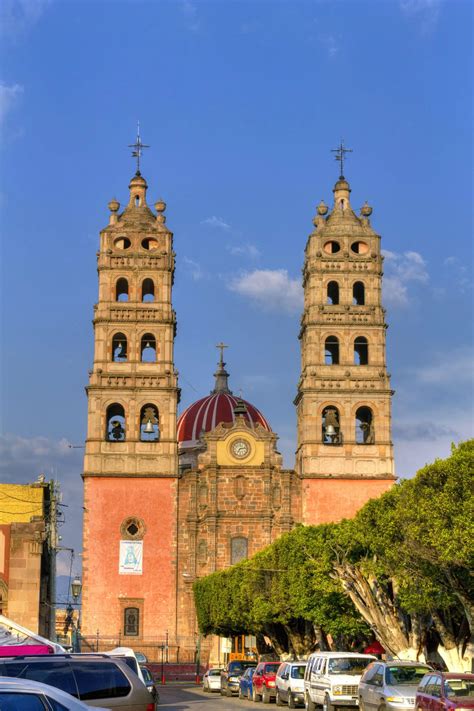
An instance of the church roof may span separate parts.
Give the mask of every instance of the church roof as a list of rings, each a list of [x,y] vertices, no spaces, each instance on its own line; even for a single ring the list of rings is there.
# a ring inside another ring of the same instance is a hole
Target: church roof
[[[216,381],[214,390],[206,397],[200,399],[192,404],[180,415],[177,425],[177,437],[179,443],[197,441],[203,432],[209,432],[221,423],[233,423],[239,415],[244,417],[253,430],[258,424],[267,430],[271,431],[270,425],[260,411],[253,405],[247,401],[235,396],[228,388],[228,375],[221,354],[221,358],[215,376]]]

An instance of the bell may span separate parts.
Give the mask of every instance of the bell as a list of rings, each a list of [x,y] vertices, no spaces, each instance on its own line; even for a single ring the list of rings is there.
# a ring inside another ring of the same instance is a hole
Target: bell
[[[144,432],[147,434],[154,434],[154,428],[151,419],[148,419],[147,423],[144,429]]]
[[[336,434],[336,431],[333,425],[329,425],[325,428],[325,432],[326,436],[333,438]]]
[[[146,348],[150,348],[152,347],[150,342],[146,342],[145,347]]]
[[[119,349],[116,355],[117,358],[126,358],[126,349],[123,343],[120,342],[117,347],[119,348]]]

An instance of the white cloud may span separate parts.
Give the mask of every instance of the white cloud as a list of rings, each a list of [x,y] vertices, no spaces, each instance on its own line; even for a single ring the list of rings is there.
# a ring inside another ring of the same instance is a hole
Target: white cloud
[[[254,259],[258,258],[261,254],[257,247],[252,244],[248,243],[238,246],[228,246],[229,251],[232,256],[245,257],[249,258]]]
[[[0,4],[0,27],[2,35],[11,39],[26,31],[39,20],[45,10],[50,3],[50,0],[3,0]]]
[[[405,306],[409,304],[408,287],[409,282],[416,282],[420,284],[426,284],[429,280],[425,259],[419,253],[412,251],[407,251],[402,254],[393,252],[387,250],[383,250],[383,254],[385,258],[385,275],[383,281],[383,297],[384,303],[394,306]]]
[[[319,41],[325,48],[330,59],[335,58],[340,51],[340,43],[338,39],[332,34],[319,35]]]
[[[255,270],[251,272],[246,272],[231,280],[228,288],[233,291],[252,299],[261,307],[267,310],[282,311],[289,313],[295,313],[303,307],[303,289],[299,279],[293,279],[289,277],[287,270],[283,269],[276,270]]]
[[[462,386],[469,384],[473,385],[474,375],[474,349],[471,347],[463,347],[452,350],[447,344],[447,349],[445,353],[437,355],[432,362],[418,368],[414,371],[417,380],[423,384],[439,386],[449,386],[450,388],[454,385]]]
[[[41,461],[47,466],[51,459],[55,460],[59,457],[65,457],[71,455],[71,449],[67,440],[63,438],[57,442],[46,437],[38,436],[30,438],[26,438],[11,434],[0,435],[0,471],[8,472],[12,464],[19,462],[26,464],[40,463],[38,471],[31,471],[31,478],[35,478],[42,470]]]
[[[204,277],[204,273],[199,263],[187,257],[184,257],[184,262],[193,279],[197,281]]]
[[[201,224],[225,230],[230,230],[230,225],[225,222],[222,217],[212,216],[201,221]]]
[[[418,23],[423,34],[428,34],[434,30],[437,24],[440,14],[441,4],[441,0],[400,0],[399,5],[404,16]]]
[[[193,32],[197,32],[200,28],[200,21],[198,16],[198,12],[196,4],[190,0],[184,0],[181,6],[182,10],[185,20],[187,29]]]
[[[23,87],[18,84],[7,85],[6,83],[0,81],[0,127],[2,127],[7,116],[17,103],[23,91]]]
[[[447,269],[449,275],[450,285],[454,285],[462,293],[464,293],[473,287],[472,277],[471,276],[470,271],[467,266],[460,261],[457,257],[449,256],[443,262],[443,264]]]

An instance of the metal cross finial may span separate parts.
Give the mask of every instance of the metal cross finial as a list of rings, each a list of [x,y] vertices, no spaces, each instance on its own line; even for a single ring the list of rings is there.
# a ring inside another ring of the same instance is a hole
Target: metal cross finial
[[[330,150],[336,154],[334,159],[340,163],[340,179],[344,179],[344,161],[346,153],[352,152],[352,149],[345,148],[343,138],[338,148]]]
[[[135,157],[137,160],[137,169],[136,174],[140,176],[140,159],[142,154],[142,150],[151,146],[142,143],[140,135],[140,126],[138,121],[137,123],[137,137],[135,143],[128,146],[134,149],[132,152],[132,157]]]
[[[224,361],[223,362],[224,353],[224,349],[229,347],[222,342],[218,344],[217,343],[216,348],[220,349],[220,365],[223,365]]]

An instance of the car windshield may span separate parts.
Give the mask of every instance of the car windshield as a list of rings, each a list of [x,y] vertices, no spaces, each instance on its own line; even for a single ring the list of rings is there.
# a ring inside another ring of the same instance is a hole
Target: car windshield
[[[148,682],[152,682],[153,680],[150,671],[145,667],[141,667],[141,669],[144,679]]]
[[[430,671],[429,667],[417,666],[391,666],[386,668],[386,683],[390,685],[408,685],[417,686],[425,674],[426,674]]]
[[[333,674],[361,674],[369,663],[373,661],[373,659],[361,657],[348,657],[344,658],[329,659],[328,673]]]
[[[264,668],[264,673],[267,674],[276,674],[277,671],[280,665],[280,661],[276,663],[272,664],[266,664]]]
[[[468,697],[471,701],[474,697],[474,680],[462,678],[450,678],[444,681],[444,692],[447,697],[461,697],[465,698]]]
[[[209,670],[209,676],[220,676],[220,669],[211,669],[213,670]]]
[[[305,666],[293,666],[291,670],[291,677],[297,679],[302,679],[304,678],[305,670]]]
[[[237,662],[232,662],[229,666],[229,673],[234,674],[242,674],[244,670],[250,667],[254,667],[256,666],[255,662],[239,661]]]

